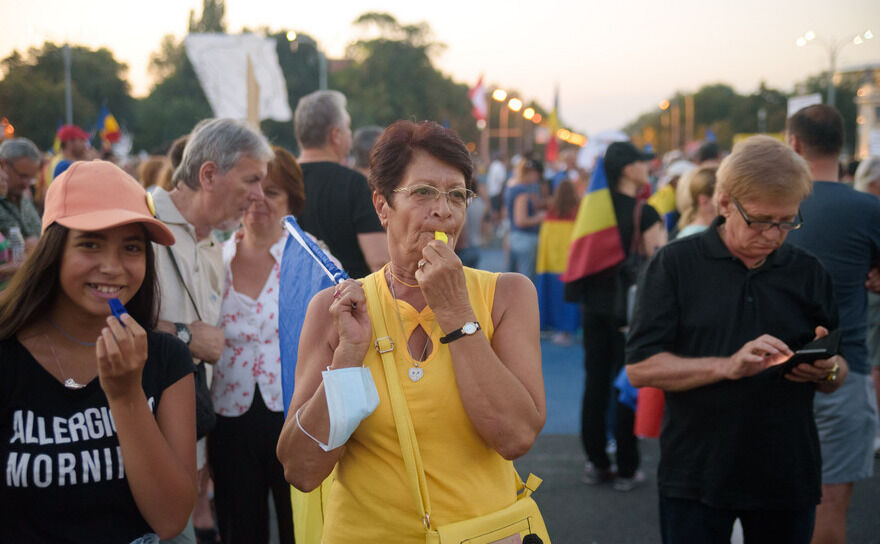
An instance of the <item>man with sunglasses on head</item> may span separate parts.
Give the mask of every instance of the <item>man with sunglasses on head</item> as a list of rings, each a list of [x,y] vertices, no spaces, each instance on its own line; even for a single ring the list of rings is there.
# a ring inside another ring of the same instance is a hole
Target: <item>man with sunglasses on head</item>
[[[813,180],[813,193],[800,206],[805,222],[803,228],[790,234],[788,241],[809,251],[818,257],[832,278],[834,294],[840,312],[841,350],[849,365],[850,375],[841,388],[832,394],[817,397],[813,407],[820,439],[822,456],[822,501],[817,510],[813,543],[843,543],[846,539],[846,516],[855,481],[870,478],[873,467],[873,439],[877,422],[876,398],[873,392],[866,346],[867,304],[866,282],[869,271],[880,263],[880,201],[872,195],[859,192],[839,181],[839,160],[844,138],[843,119],[838,110],[826,105],[814,105],[801,110],[788,120],[787,142],[809,165]]]
[[[0,167],[4,172],[7,183],[7,193],[5,197],[0,197],[0,231],[8,238],[11,227],[18,227],[28,247],[34,246],[40,235],[41,219],[35,207],[29,191],[40,170],[40,153],[37,147],[27,138],[14,138],[0,143]]]
[[[301,98],[295,110],[294,123],[295,135],[301,151],[299,161],[302,168],[305,192],[305,210],[296,218],[303,229],[326,243],[331,253],[338,258],[346,272],[353,278],[361,278],[381,268],[389,259],[386,236],[372,203],[371,191],[363,174],[340,165],[348,156],[352,143],[351,119],[346,109],[346,100],[343,94],[333,89],[314,92]]]

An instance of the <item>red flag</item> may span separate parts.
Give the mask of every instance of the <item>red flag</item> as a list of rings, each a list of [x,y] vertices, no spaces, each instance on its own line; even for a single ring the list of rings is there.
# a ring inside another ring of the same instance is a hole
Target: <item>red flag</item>
[[[472,114],[475,119],[484,121],[487,119],[488,111],[488,106],[485,89],[483,85],[483,77],[481,75],[476,85],[468,91],[468,96],[472,104]]]
[[[559,145],[557,140],[555,134],[551,134],[550,138],[545,147],[545,162],[554,162],[557,160],[559,151]]]

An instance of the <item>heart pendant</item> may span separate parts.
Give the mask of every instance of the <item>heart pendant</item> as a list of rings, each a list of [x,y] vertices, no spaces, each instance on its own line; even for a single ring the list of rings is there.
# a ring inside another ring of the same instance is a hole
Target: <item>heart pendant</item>
[[[410,367],[408,371],[409,378],[413,382],[417,382],[422,378],[424,374],[424,369],[417,367]]]

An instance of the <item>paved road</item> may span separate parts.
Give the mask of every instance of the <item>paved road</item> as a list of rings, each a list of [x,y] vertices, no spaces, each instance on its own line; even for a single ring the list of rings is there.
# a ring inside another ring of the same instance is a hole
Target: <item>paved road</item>
[[[541,345],[548,410],[548,418],[544,429],[530,452],[515,463],[522,475],[533,472],[545,480],[534,496],[541,508],[554,544],[654,544],[660,542],[657,510],[656,469],[659,456],[658,440],[641,440],[642,466],[647,478],[642,486],[628,493],[615,492],[610,486],[588,486],[580,482],[585,460],[579,438],[580,407],[584,384],[583,353],[580,345],[562,348],[545,341]],[[880,544],[880,461],[875,461],[874,478],[857,483],[848,519],[849,544]],[[504,268],[504,254],[498,249],[488,249],[481,256],[480,268],[501,272]]]
[[[545,480],[534,496],[541,507],[553,542],[557,544],[652,544],[660,542],[657,510],[656,469],[659,456],[659,445],[656,439],[641,440],[642,466],[647,478],[642,486],[628,493],[615,492],[610,486],[586,486],[581,480],[585,459],[579,439],[579,420],[584,378],[582,347],[578,346],[562,348],[545,341],[541,345],[548,409],[548,417],[545,427],[531,451],[515,463],[522,475],[533,472]],[[875,477],[857,484],[848,520],[849,544],[880,544],[880,459],[875,464]]]

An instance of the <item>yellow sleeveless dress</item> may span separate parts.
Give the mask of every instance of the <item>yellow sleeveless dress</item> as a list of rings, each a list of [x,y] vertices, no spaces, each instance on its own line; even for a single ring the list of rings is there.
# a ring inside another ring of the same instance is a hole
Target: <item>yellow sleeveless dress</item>
[[[505,460],[479,436],[465,412],[458,390],[448,346],[439,343],[441,332],[434,324],[434,312],[427,306],[420,313],[404,301],[398,303],[405,336],[394,309],[393,299],[381,270],[362,280],[377,283],[380,300],[367,299],[368,305],[381,304],[388,333],[396,346],[393,352],[401,385],[410,411],[422,457],[432,509],[432,527],[489,513],[511,505],[516,499],[516,478],[512,462]],[[325,517],[323,542],[329,544],[356,543],[425,543],[425,529],[409,485],[394,422],[381,357],[372,347],[363,362],[371,371],[381,401],[375,412],[362,421],[348,442],[337,466],[336,479],[331,489]],[[464,268],[469,298],[483,332],[491,342],[494,331],[491,314],[498,274]],[[419,364],[425,373],[418,382],[412,382],[407,374],[412,364],[406,349],[407,339],[419,323],[430,332],[434,349],[428,358]],[[373,346],[376,338],[374,326]]]

